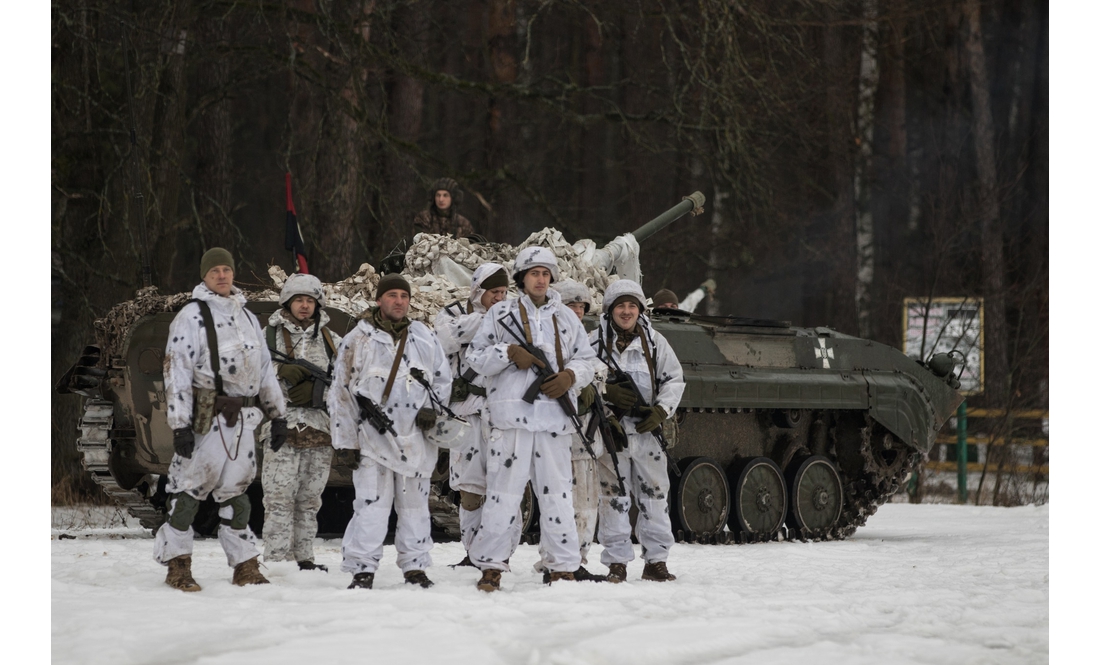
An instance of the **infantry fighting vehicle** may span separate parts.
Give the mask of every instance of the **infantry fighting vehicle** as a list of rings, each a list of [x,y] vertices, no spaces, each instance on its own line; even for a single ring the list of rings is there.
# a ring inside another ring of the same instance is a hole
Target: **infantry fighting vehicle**
[[[682,365],[687,386],[669,432],[676,443],[670,452],[673,485],[669,502],[678,539],[705,543],[754,542],[780,538],[835,539],[847,537],[891,497],[960,402],[952,359],[938,357],[921,364],[891,347],[824,328],[796,328],[784,322],[737,317],[714,317],[658,308],[652,315],[653,326],[669,340]],[[162,361],[169,323],[188,298],[185,294],[165,298],[149,294],[132,301],[134,315],[114,331],[98,326],[97,340],[58,383],[58,390],[84,396],[84,410],[78,442],[87,469],[104,490],[149,528],[156,529],[164,520],[164,479],[173,451],[172,434],[166,423]],[[341,533],[350,516],[351,482],[349,469],[335,466],[319,517],[322,533]],[[437,474],[432,507],[437,536],[456,533],[455,509],[442,472]],[[639,243],[685,214],[702,210],[703,197],[698,191],[633,233]],[[345,312],[329,308],[333,328],[342,334],[355,323]],[[253,529],[259,532],[262,522],[259,481],[253,484]],[[278,305],[272,301],[248,304],[263,322]],[[200,533],[215,528],[213,509],[195,523]],[[534,528],[534,510],[526,509],[526,529]],[[597,321],[590,315],[585,322],[590,330]]]

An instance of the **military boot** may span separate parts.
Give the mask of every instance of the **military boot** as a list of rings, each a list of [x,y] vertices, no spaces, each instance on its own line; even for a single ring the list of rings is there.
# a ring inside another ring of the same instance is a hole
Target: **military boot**
[[[373,587],[374,573],[368,573],[367,572],[354,574],[352,582],[348,587],[348,589],[354,589],[359,588],[370,589]]]
[[[625,581],[627,576],[627,568],[625,563],[613,563],[609,565],[609,572],[607,576],[607,581],[613,583],[619,583]]]
[[[557,571],[553,572],[550,572],[548,579],[546,579],[546,583],[550,586],[553,582],[560,581],[575,581],[576,579],[573,572],[569,571]]]
[[[492,592],[500,589],[501,571],[496,569],[483,569],[481,578],[477,584],[477,589],[487,592]]]
[[[453,569],[459,567],[469,566],[470,567],[474,567],[474,565],[467,554],[461,561],[455,564],[451,564],[450,567]]]
[[[404,573],[405,582],[408,584],[415,584],[420,586],[423,588],[429,588],[435,584],[428,578],[423,570],[412,570]]]
[[[608,580],[607,576],[593,574],[588,571],[581,565],[577,570],[573,572],[574,579],[577,581],[582,581],[603,582]]]
[[[675,575],[669,573],[665,562],[647,562],[644,567],[641,579],[660,582],[667,581],[672,581],[676,579]]]
[[[201,586],[193,579],[190,568],[191,562],[191,555],[182,555],[172,559],[167,562],[168,572],[165,582],[171,587],[186,592],[196,592],[201,590]]]
[[[328,572],[327,566],[316,564],[311,560],[304,560],[297,562],[299,570],[319,570],[323,572]]]
[[[232,582],[235,585],[241,586],[257,584],[266,584],[270,582],[262,574],[259,569],[258,556],[253,558],[239,564],[235,567]]]

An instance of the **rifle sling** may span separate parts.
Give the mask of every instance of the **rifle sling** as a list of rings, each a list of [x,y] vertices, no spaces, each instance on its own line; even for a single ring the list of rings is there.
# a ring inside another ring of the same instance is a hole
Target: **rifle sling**
[[[221,396],[225,395],[222,379],[220,375],[220,352],[215,329],[215,325],[209,305],[205,301],[197,299],[193,299],[190,301],[196,303],[199,307],[206,333],[211,367],[213,371],[215,387],[217,395]]]
[[[396,351],[395,356],[381,399],[380,408],[384,408],[392,389],[398,368],[400,364],[408,335],[408,326],[402,332]]]
[[[554,327],[555,343],[555,349],[557,364],[557,372],[564,371],[564,363],[557,317],[556,314],[551,316]],[[521,301],[519,304],[520,313],[526,339],[528,344],[534,345],[528,316],[525,308]]]

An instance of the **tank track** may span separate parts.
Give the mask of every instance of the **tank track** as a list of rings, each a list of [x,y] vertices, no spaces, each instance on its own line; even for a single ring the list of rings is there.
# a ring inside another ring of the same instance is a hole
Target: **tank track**
[[[111,401],[94,398],[87,398],[84,403],[84,411],[79,427],[81,433],[77,440],[77,448],[83,455],[83,466],[102,490],[131,515],[136,518],[143,527],[151,529],[154,533],[165,520],[165,512],[152,503],[147,495],[139,489],[125,490],[117,483],[109,471],[108,465],[112,444],[110,433],[114,418],[114,406]]]

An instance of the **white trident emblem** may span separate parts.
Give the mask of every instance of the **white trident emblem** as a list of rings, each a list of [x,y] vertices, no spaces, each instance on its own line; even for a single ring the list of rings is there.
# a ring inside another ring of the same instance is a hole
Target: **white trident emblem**
[[[822,359],[823,368],[830,368],[829,358],[834,358],[833,348],[826,348],[826,341],[823,337],[818,339],[820,348],[815,348],[815,357]]]

